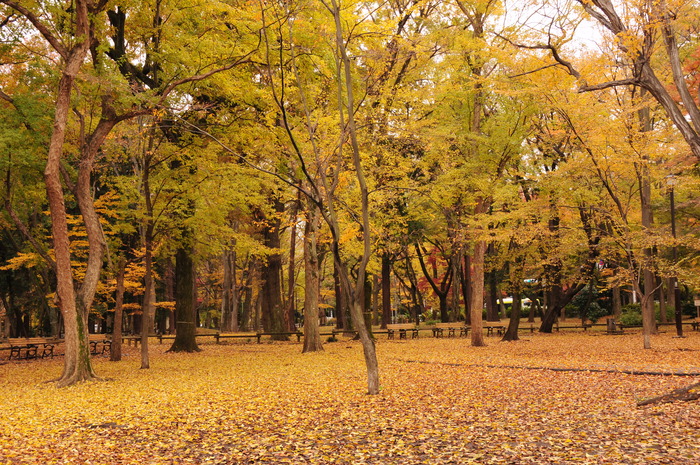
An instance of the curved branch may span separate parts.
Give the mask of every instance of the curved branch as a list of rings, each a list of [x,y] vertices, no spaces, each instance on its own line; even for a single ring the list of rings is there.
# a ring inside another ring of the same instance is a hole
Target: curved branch
[[[41,22],[37,16],[29,10],[15,1],[7,0],[0,0],[0,2],[17,11],[27,18],[37,30],[63,59],[68,59],[68,51],[58,39],[43,22]]]

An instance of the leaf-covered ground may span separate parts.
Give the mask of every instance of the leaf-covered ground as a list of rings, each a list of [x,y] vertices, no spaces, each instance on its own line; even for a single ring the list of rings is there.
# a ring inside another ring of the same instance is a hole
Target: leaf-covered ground
[[[301,355],[298,343],[204,345],[204,352],[193,354],[166,354],[167,345],[152,345],[151,370],[139,370],[138,355],[132,347],[120,364],[96,358],[97,373],[113,380],[60,389],[44,382],[60,374],[62,359],[0,364],[0,464],[225,464],[230,463],[411,464],[489,463],[498,464],[634,464],[700,464],[700,402],[635,407],[638,400],[700,381],[696,376],[646,376],[594,371],[556,371],[524,367],[700,372],[700,332],[680,340],[664,334],[653,339],[654,350],[641,351],[641,336],[534,335],[513,344],[487,338],[488,347],[473,349],[465,339],[378,340],[382,390],[379,396],[365,396],[365,370],[359,343],[346,341],[327,344],[323,353]]]

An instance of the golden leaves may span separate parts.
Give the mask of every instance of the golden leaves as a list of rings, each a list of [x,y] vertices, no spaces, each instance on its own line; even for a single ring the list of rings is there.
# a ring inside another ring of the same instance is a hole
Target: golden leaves
[[[697,428],[700,424],[699,403],[635,408],[636,399],[652,396],[692,382],[691,378],[501,368],[507,366],[591,369],[622,367],[696,371],[700,337],[695,332],[683,340],[661,335],[654,340],[655,350],[639,351],[638,336],[534,335],[520,342],[502,343],[492,338],[486,348],[471,348],[465,339],[378,340],[382,390],[378,396],[366,396],[361,348],[358,343],[346,340],[326,345],[323,353],[300,354],[296,343],[209,345],[200,354],[166,354],[165,346],[153,345],[152,370],[139,370],[138,350],[126,347],[125,362],[94,361],[99,374],[115,381],[84,384],[61,390],[42,382],[60,372],[61,360],[12,363],[0,367],[0,463],[145,463],[149,464],[298,463],[337,464],[424,463],[697,463],[700,458]]]

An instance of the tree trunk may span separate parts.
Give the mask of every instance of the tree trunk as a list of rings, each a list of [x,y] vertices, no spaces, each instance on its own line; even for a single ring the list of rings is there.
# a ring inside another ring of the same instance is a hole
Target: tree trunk
[[[175,308],[176,318],[176,337],[168,352],[195,352],[200,350],[196,341],[196,308],[195,287],[194,283],[195,279],[194,263],[192,257],[192,249],[188,246],[181,246],[176,253],[175,276],[175,292],[176,304]]]
[[[367,373],[368,394],[375,395],[379,393],[379,372],[375,344],[365,325],[361,301],[358,297],[366,279],[366,270],[371,254],[371,231],[369,219],[369,193],[361,162],[361,157],[354,114],[355,106],[353,87],[353,78],[350,60],[346,48],[343,33],[340,9],[336,0],[331,0],[333,18],[335,23],[336,43],[339,53],[338,71],[343,70],[344,78],[344,92],[339,90],[339,105],[344,99],[348,116],[347,125],[347,132],[352,150],[352,161],[360,193],[362,221],[362,236],[363,252],[358,268],[358,276],[354,294],[351,290],[349,276],[341,270],[341,282],[346,286],[346,294],[351,306],[351,316],[363,347],[363,351]],[[332,227],[334,231],[334,259],[340,267],[342,263],[338,243],[340,230],[337,218],[332,221]],[[344,130],[345,123],[341,109],[340,128]]]
[[[110,361],[120,361],[122,357],[122,332],[123,310],[123,300],[125,288],[124,282],[125,278],[126,259],[122,257],[119,259],[116,281],[116,289],[114,319],[110,349]]]
[[[224,252],[223,261],[223,273],[222,318],[221,330],[224,332],[238,332],[238,294],[236,272],[236,253],[235,249],[231,249]]]
[[[169,302],[175,302],[175,273],[172,258],[167,258],[164,278],[165,284],[165,300]],[[175,330],[175,312],[174,307],[169,307],[167,329],[168,334],[174,334]]]
[[[646,247],[643,252],[644,256],[643,269],[643,291],[641,300],[643,327],[643,345],[645,349],[651,349],[651,334],[656,334],[656,327],[654,303],[654,290],[656,286],[656,280],[653,270],[653,251],[651,247]],[[653,215],[651,201],[651,180],[648,165],[649,157],[642,154],[642,162],[637,169],[640,187],[641,219],[643,228],[650,233],[653,223]],[[640,131],[644,133],[651,131],[651,120],[648,106],[637,111],[641,126]],[[645,92],[643,88],[641,95],[643,100]]]
[[[612,290],[613,294],[613,315],[615,319],[619,318],[621,314],[622,303],[620,286],[615,285]]]
[[[481,346],[485,346],[483,335],[483,319],[484,297],[484,258],[487,245],[485,241],[480,240],[476,242],[472,256],[472,273],[470,277],[471,291],[470,316],[471,324],[471,344],[476,347]]]
[[[460,276],[462,284],[462,290],[465,309],[465,324],[470,326],[471,322],[471,259],[470,255],[465,253],[464,256],[464,263],[462,272]]]
[[[149,343],[148,338],[153,326],[153,320],[155,304],[155,294],[153,272],[151,245],[147,243],[145,255],[144,259],[145,263],[144,286],[144,290],[142,310],[141,339],[141,369],[150,369],[149,350]]]
[[[308,210],[304,238],[305,291],[304,308],[304,336],[303,353],[310,352],[322,351],[323,347],[320,337],[318,311],[319,296],[320,288],[319,263],[319,256],[317,247],[318,225],[318,216],[315,205],[311,205]]]
[[[344,299],[337,267],[337,263],[333,262],[334,291],[335,297],[335,304],[336,326],[337,329],[347,329],[346,319],[346,315],[344,303]]]
[[[664,324],[668,324],[667,311],[667,306],[666,293],[664,290],[663,281],[661,277],[657,276],[655,278],[656,280],[657,294],[659,302],[660,319],[660,323]]]
[[[281,245],[280,238],[280,223],[279,216],[271,219],[266,219],[268,224],[264,226],[263,235],[264,244],[275,252],[268,254],[266,265],[262,270],[262,276],[263,284],[261,292],[262,303],[261,312],[263,328],[266,332],[279,333],[285,331],[282,298],[281,280],[282,272],[282,256],[278,251]],[[278,199],[274,199],[276,213],[281,213],[285,207]],[[273,340],[288,340],[288,336],[282,335],[274,335]]]
[[[492,270],[487,274],[488,278],[488,290],[489,288],[488,296],[486,300],[487,304],[486,306],[487,310],[487,321],[493,322],[495,321],[499,321],[497,301],[497,289],[496,274],[494,270]]]
[[[502,339],[504,341],[514,341],[519,340],[518,330],[519,328],[520,317],[522,306],[522,295],[518,285],[513,287],[513,300],[511,313],[508,327]]]
[[[299,191],[297,201],[294,205],[292,213],[292,226],[290,232],[290,247],[288,269],[288,283],[286,309],[284,317],[285,321],[286,331],[295,331],[296,327],[295,316],[296,312],[295,303],[295,268],[296,254],[297,224],[298,202],[300,201],[301,193]]]
[[[76,0],[74,5],[75,31],[76,41],[67,53],[55,101],[55,112],[44,176],[52,225],[51,229],[54,247],[57,288],[57,298],[65,326],[64,347],[65,351],[63,372],[57,383],[59,387],[71,385],[81,381],[98,379],[94,372],[91,364],[88,338],[87,317],[88,309],[83,301],[79,302],[75,292],[71,266],[71,257],[66,210],[60,168],[71,96],[74,79],[78,73],[89,48],[90,32],[87,2],[83,0]]]
[[[381,329],[386,329],[391,319],[391,261],[388,254],[384,253],[382,256],[381,283],[382,297],[382,308]]]

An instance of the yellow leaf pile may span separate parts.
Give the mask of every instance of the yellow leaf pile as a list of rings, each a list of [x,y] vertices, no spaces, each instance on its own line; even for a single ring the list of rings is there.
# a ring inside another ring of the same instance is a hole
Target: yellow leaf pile
[[[151,370],[139,370],[139,352],[126,346],[125,361],[116,363],[98,357],[95,371],[111,380],[60,389],[44,382],[60,375],[62,359],[0,364],[0,464],[221,464],[256,463],[333,464],[550,464],[700,464],[700,404],[696,402],[636,407],[636,401],[700,381],[700,376],[661,376],[620,374],[619,370],[700,373],[700,333],[692,333],[684,340],[665,335],[653,337],[654,350],[642,351],[640,336],[534,335],[510,344],[487,338],[488,347],[474,348],[464,339],[378,340],[382,394],[367,397],[364,362],[359,344],[347,340],[326,344],[324,353],[302,354],[298,343],[203,345],[204,351],[196,354],[168,354],[165,345],[152,345]],[[592,369],[598,371],[554,371],[546,368]]]

